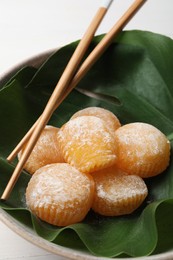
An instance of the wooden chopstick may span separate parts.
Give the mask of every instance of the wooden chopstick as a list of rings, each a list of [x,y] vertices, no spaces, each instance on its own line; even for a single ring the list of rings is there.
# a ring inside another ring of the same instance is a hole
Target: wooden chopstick
[[[113,27],[105,36],[95,48],[84,62],[70,83],[68,80],[69,86],[67,83],[64,87],[63,83],[57,90],[57,86],[55,89],[44,111],[35,127],[32,135],[16,168],[10,180],[5,189],[1,199],[6,200],[10,194],[22,170],[24,165],[32,150],[35,144],[38,139],[41,132],[43,130],[50,118],[55,109],[70,92],[87,72],[91,67],[104,52],[112,42],[114,38],[124,27],[146,1],[147,0],[136,0],[125,13],[120,19]],[[62,84],[66,79],[62,78]],[[61,83],[61,78],[60,81]]]
[[[76,49],[70,61],[69,61],[68,68],[66,67],[66,71],[70,67],[71,72],[70,73],[68,82],[64,83],[67,85],[74,74],[88,47],[93,38],[96,31],[101,22],[105,15],[113,0],[103,0],[101,5],[90,24],[82,39]],[[35,128],[39,121],[40,117],[38,119],[26,134],[14,149],[7,158],[7,161],[11,162],[16,157],[18,153],[22,148],[23,146],[28,140],[32,134]],[[60,83],[61,82],[58,82],[58,87]],[[57,106],[56,104],[55,108],[56,110]],[[67,75],[69,71],[65,74]]]
[[[113,0],[102,0],[101,4],[96,13],[84,35],[77,47],[66,67],[58,83],[55,88],[55,90],[48,103],[48,107],[47,111],[50,116],[46,116],[43,121],[47,122],[54,110],[52,104],[51,104],[53,99],[56,106],[56,95],[61,96],[63,89],[67,87],[75,73],[94,36],[97,29],[103,19]],[[36,142],[39,137],[41,130],[43,124],[41,120],[42,118],[42,114],[39,118],[23,139],[21,141],[9,156],[7,159],[9,161],[13,160],[14,158],[21,149],[24,144],[30,137],[35,130],[37,126],[39,126],[39,130],[33,139],[29,146],[26,146],[26,153],[23,154],[12,175],[9,182],[6,187],[2,196],[1,197],[2,200],[6,200],[9,196],[22,170],[24,165]]]

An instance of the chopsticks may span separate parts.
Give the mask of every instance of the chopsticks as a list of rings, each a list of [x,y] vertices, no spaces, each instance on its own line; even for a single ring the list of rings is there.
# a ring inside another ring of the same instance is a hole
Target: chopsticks
[[[46,107],[47,112],[43,112],[44,118],[41,122],[42,114],[39,118],[28,132],[12,152],[7,159],[10,163],[14,159],[17,154],[22,148],[23,146],[32,135],[37,127],[38,127],[35,134],[31,140],[30,144],[28,143],[21,159],[17,165],[9,182],[1,198],[3,200],[7,199],[21,172],[25,163],[35,144],[39,136],[47,121],[48,121],[56,107],[56,103],[62,99],[63,92],[67,87],[75,73],[92,40],[97,29],[105,15],[111,4],[113,0],[102,0],[101,4],[92,20],[83,37],[79,43],[76,49],[66,67],[59,81],[56,86],[54,91]],[[52,102],[53,99],[53,104]]]
[[[23,168],[30,154],[42,131],[51,117],[54,111],[71,91],[79,82],[82,78],[105,51],[111,43],[115,37],[124,27],[146,1],[147,0],[136,0],[129,8],[113,27],[103,38],[100,42],[95,48],[89,55],[83,63],[76,74],[74,75],[77,69],[79,62],[78,55],[75,55],[76,51],[74,53],[65,70],[60,79],[41,116],[30,130],[26,140],[29,139],[28,143],[6,187],[1,197],[2,200],[6,200],[9,196],[15,184],[18,179]],[[90,42],[84,43],[82,39],[78,46],[80,45],[79,54],[83,53],[82,54],[81,60]],[[104,6],[103,8],[108,9],[111,1],[104,1]],[[90,33],[90,29],[88,29],[86,34]],[[20,150],[21,146],[17,148]],[[94,35],[90,39],[95,35],[91,34]]]

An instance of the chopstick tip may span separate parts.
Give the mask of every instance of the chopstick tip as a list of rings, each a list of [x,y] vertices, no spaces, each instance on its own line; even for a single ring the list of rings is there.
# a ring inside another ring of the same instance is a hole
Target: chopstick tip
[[[3,195],[5,194],[3,194],[0,199],[1,202],[3,202],[7,200],[6,196]]]
[[[107,10],[109,8],[113,1],[114,0],[102,0],[102,7],[106,8]]]

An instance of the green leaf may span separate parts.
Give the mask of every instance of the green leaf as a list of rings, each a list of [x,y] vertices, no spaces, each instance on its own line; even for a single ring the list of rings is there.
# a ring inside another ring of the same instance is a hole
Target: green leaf
[[[60,126],[64,123],[78,110],[90,106],[100,106],[108,109],[117,115],[123,124],[136,121],[146,122],[154,125],[167,135],[173,148],[173,118],[172,114],[173,108],[173,61],[172,57],[173,49],[173,41],[167,37],[149,32],[139,31],[128,31],[121,33],[105,53],[81,81],[76,90],[72,92],[54,113],[49,123],[56,126]],[[13,217],[34,230],[38,235],[51,242],[78,250],[87,250],[97,256],[114,257],[119,256],[123,257],[128,256],[135,257],[160,253],[173,249],[173,221],[173,156],[171,151],[170,165],[166,171],[160,175],[146,180],[149,191],[147,199],[139,209],[129,216],[115,217],[102,217],[90,211],[83,222],[62,228],[50,225],[40,220],[27,210],[25,200],[25,192],[30,175],[23,171],[7,202],[0,201],[0,207],[8,212]],[[0,193],[2,193],[15,166],[8,163],[5,159],[8,154],[34,122],[41,113],[76,46],[78,42],[74,42],[53,53],[40,68],[26,68],[20,71],[0,89],[0,118],[1,122],[0,133]],[[103,36],[95,37],[89,49],[88,53],[96,46]]]

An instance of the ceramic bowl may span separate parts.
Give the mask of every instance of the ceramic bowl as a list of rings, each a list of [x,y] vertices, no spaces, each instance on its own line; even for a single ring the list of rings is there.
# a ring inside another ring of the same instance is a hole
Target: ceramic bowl
[[[42,248],[47,251],[57,255],[65,257],[68,259],[92,260],[100,259],[101,260],[107,260],[111,258],[101,257],[97,257],[92,255],[88,252],[83,252],[64,247],[57,245],[46,240],[40,237],[30,229],[25,226],[15,219],[2,209],[0,209],[0,219],[3,223],[20,236],[39,247]],[[11,76],[15,74],[15,72],[16,72],[25,65],[29,65],[37,67],[41,65],[46,59],[50,55],[56,50],[52,50],[43,53],[33,57],[32,58],[21,63],[15,66],[3,75],[1,75],[0,80],[0,86],[1,86],[10,79]],[[135,260],[164,260],[169,260],[173,259],[173,251],[168,252],[157,255],[154,255],[146,257],[136,257]],[[127,260],[131,260],[134,258],[124,258]],[[122,259],[123,258],[114,258],[118,260]]]

